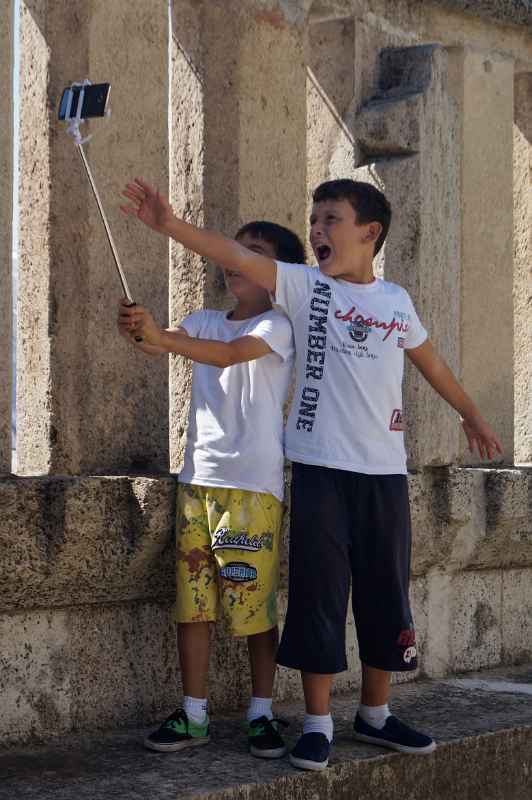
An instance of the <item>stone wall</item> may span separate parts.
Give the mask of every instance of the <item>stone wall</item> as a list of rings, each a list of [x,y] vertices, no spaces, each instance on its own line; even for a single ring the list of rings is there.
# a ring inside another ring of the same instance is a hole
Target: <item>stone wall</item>
[[[13,114],[10,91],[4,91],[0,96],[0,178],[1,184],[0,205],[0,374],[3,378],[0,382],[0,474],[10,472],[11,462],[11,346],[12,336],[11,313],[11,270],[11,256],[12,242],[11,238],[12,218],[12,134]],[[13,78],[12,69],[13,56],[12,27],[12,10],[10,5],[2,14],[0,20],[0,79],[3,86],[11,87]]]
[[[0,482],[0,668],[1,717],[0,742],[41,739],[67,731],[152,722],[176,704],[179,688],[173,619],[175,483],[171,478],[75,477],[67,478],[10,478]],[[412,601],[420,651],[420,665],[416,675],[406,674],[402,680],[532,660],[532,470],[454,469],[439,468],[409,475],[413,523]],[[229,639],[218,629],[210,668],[212,711],[244,705],[250,690],[244,640]],[[338,676],[336,691],[358,687],[359,667],[352,619],[348,626],[349,671]],[[281,668],[275,696],[286,700],[300,694],[298,674]],[[281,622],[284,615],[287,584],[286,535],[280,597]]]
[[[180,359],[150,358],[131,352],[115,333],[116,302],[120,294],[104,235],[75,150],[55,119],[59,93],[67,82],[86,77],[112,81],[113,116],[86,148],[135,298],[173,324],[199,306],[225,307],[229,302],[217,269],[118,215],[118,193],[126,179],[140,173],[169,193],[178,214],[230,234],[251,218],[273,219],[305,236],[311,190],[323,179],[344,176],[373,181],[387,192],[395,211],[389,239],[375,266],[378,273],[407,286],[434,341],[504,439],[505,462],[486,469],[469,467],[456,418],[410,368],[405,375],[405,399],[414,537],[412,596],[421,654],[419,674],[433,676],[532,659],[532,481],[530,469],[512,464],[531,461],[530,351],[532,324],[528,274],[532,231],[530,177],[532,41],[525,4],[509,19],[510,3],[393,2],[386,0],[289,0],[216,3],[174,0],[169,17],[165,3],[115,3],[112,8],[101,0],[24,0],[21,23],[21,225],[18,351],[18,475],[0,480],[0,742],[43,739],[61,732],[150,722],[175,705],[179,687],[173,619],[175,477],[185,439],[190,368]],[[217,633],[210,672],[213,710],[244,703],[249,689],[245,641],[228,639],[221,627]],[[2,173],[2,288],[9,285],[10,145],[9,127],[1,126],[0,157]],[[0,471],[8,469],[8,381],[0,388]],[[337,690],[356,688],[360,677],[352,622],[348,626],[350,670],[338,678]],[[297,673],[280,670],[277,696],[301,697]],[[3,315],[0,365],[7,376],[9,314]],[[279,610],[286,611],[286,525]],[[10,71],[9,49],[0,49],[3,81]],[[0,42],[10,41],[10,17],[0,21]],[[5,98],[0,98],[1,119],[10,116]]]

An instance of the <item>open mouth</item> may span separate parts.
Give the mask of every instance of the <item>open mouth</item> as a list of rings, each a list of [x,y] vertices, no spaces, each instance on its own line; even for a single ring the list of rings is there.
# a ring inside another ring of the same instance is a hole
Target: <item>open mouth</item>
[[[316,253],[319,261],[324,261],[328,259],[332,252],[329,246],[323,244],[316,247]]]
[[[241,274],[237,271],[233,270],[226,270],[226,273],[227,277],[239,277],[240,275]]]

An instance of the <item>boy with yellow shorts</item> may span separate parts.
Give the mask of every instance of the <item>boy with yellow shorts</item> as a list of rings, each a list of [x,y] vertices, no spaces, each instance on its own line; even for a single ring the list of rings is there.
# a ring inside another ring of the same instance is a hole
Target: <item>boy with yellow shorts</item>
[[[163,331],[143,307],[120,304],[119,329],[130,343],[148,353],[177,353],[193,360],[192,394],[184,465],[179,477],[177,541],[177,602],[178,646],[184,695],[182,705],[143,742],[147,748],[165,753],[208,743],[207,684],[211,625],[222,614],[233,636],[247,636],[253,692],[247,712],[249,750],[256,757],[279,758],[287,751],[272,712],[272,698],[278,640],[276,598],[278,583],[280,532],[284,483],[283,470],[283,413],[293,362],[292,328],[287,318],[272,308],[269,294],[234,270],[224,268],[225,282],[237,301],[232,311],[202,310],[187,317],[176,331]],[[268,222],[253,222],[241,228],[236,237],[245,248],[293,264],[304,260],[304,249],[297,236],[285,228]],[[146,204],[136,216],[152,228],[159,229]],[[129,187],[124,194],[134,200]]]

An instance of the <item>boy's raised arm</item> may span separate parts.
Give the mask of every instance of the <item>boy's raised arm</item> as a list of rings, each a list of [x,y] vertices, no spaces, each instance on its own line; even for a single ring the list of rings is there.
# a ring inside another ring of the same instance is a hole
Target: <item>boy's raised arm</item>
[[[133,204],[119,206],[124,213],[132,215],[157,232],[164,234],[179,242],[185,247],[212,261],[222,267],[234,269],[259,286],[271,292],[275,291],[276,279],[276,264],[274,260],[245,248],[236,241],[216,232],[203,229],[185,222],[176,217],[167,199],[141,178],[135,178],[134,182],[128,184],[122,194]]]
[[[451,370],[444,360],[434,349],[430,341],[426,341],[418,347],[406,350],[408,357],[438,394],[458,412],[461,418],[462,426],[468,442],[470,452],[474,453],[476,449],[481,458],[493,459],[497,454],[502,455],[502,446],[499,439],[482,416],[472,400],[459,384]]]

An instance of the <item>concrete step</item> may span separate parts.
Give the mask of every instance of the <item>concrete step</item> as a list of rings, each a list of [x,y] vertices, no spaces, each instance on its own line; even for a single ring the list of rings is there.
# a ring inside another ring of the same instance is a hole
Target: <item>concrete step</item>
[[[181,797],[208,800],[381,800],[532,800],[532,665],[522,667],[493,670],[396,686],[393,691],[393,709],[402,719],[435,736],[439,748],[429,756],[410,756],[355,742],[351,736],[354,702],[350,696],[334,697],[335,743],[329,768],[321,773],[300,772],[292,768],[287,760],[263,761],[248,756],[240,713],[213,720],[211,744],[177,754],[157,754],[142,749],[143,729],[61,738],[46,746],[0,751],[0,800],[176,800]],[[289,741],[292,745],[300,731],[301,705],[278,706],[276,713],[291,722]]]

